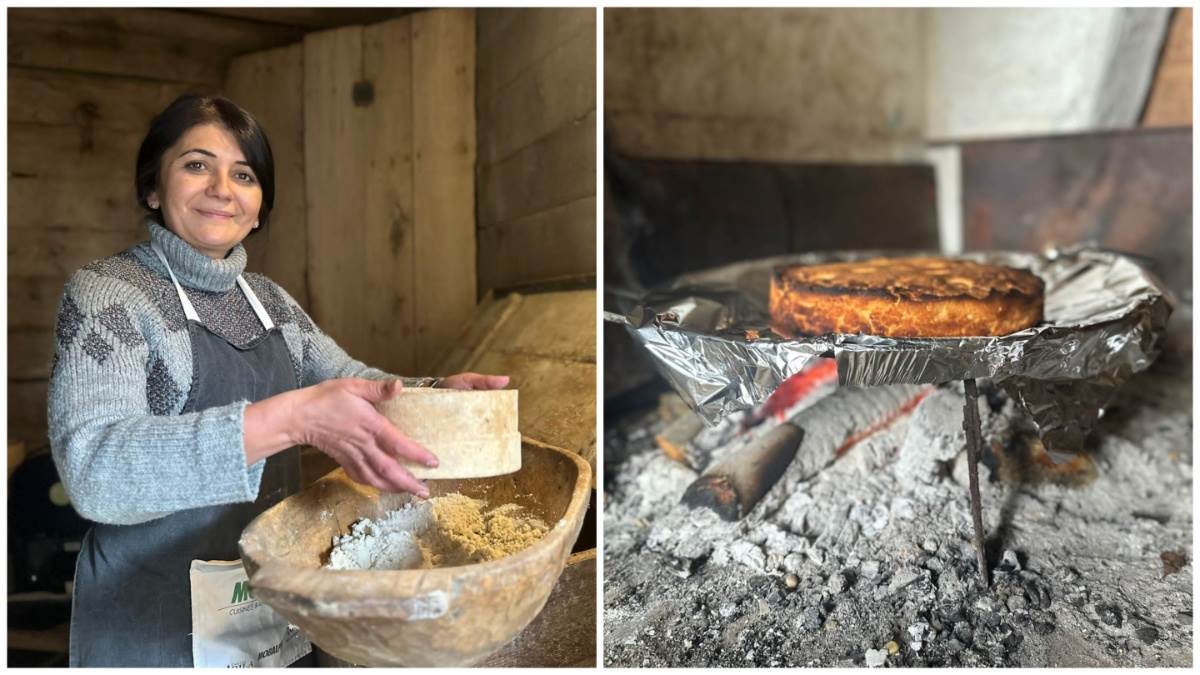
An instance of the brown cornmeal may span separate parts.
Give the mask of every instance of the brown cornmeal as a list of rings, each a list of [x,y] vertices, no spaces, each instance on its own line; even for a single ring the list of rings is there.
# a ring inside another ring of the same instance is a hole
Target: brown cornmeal
[[[490,561],[507,556],[526,548],[542,538],[549,529],[546,523],[520,505],[509,503],[491,508],[483,501],[457,493],[452,493],[430,499],[435,523],[419,539],[428,567],[456,566]]]

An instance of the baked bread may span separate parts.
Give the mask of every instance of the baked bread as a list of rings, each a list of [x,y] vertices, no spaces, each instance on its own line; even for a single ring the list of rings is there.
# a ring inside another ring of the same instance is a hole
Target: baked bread
[[[1036,325],[1043,319],[1044,282],[1028,271],[1001,266],[941,258],[882,258],[865,261],[804,266],[796,265],[776,268],[771,283],[769,304],[773,331],[788,337],[809,336],[835,333],[866,334],[890,337],[952,337],[1004,335]]]

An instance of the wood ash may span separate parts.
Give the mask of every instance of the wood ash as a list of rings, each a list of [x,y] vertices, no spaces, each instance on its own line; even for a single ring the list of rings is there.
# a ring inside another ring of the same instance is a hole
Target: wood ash
[[[632,414],[606,433],[606,456],[624,459],[607,467],[605,521],[605,664],[611,666],[1162,666],[1192,663],[1191,597],[1191,371],[1190,312],[1177,313],[1173,340],[1155,365],[1126,384],[1106,413],[1086,458],[1070,465],[1049,464],[1028,422],[999,388],[983,383],[979,402],[986,448],[981,473],[992,587],[984,589],[977,575],[967,494],[961,383],[937,387],[910,412],[858,442],[835,461],[799,468],[808,444],[836,442],[844,433],[844,415],[852,418],[880,395],[865,390],[826,406],[828,415],[810,416],[798,459],[750,515],[738,522],[721,521],[710,510],[683,508],[678,500],[699,472],[665,456],[653,442],[667,424],[655,409]],[[715,462],[730,442],[711,449]]]

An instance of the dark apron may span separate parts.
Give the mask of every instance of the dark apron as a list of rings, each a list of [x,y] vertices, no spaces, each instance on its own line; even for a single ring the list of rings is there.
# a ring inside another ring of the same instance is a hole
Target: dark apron
[[[237,542],[243,530],[254,517],[300,488],[299,448],[293,447],[267,458],[256,501],[190,509],[137,525],[94,524],[82,541],[75,576],[70,633],[70,666],[111,666],[192,667],[192,621],[189,571],[192,560],[236,560],[240,558]],[[272,328],[244,349],[231,344],[195,320],[187,320],[193,358],[193,385],[182,413],[195,412],[241,400],[255,402],[299,387],[287,346],[279,328]],[[292,665],[301,666],[314,659],[312,654]]]

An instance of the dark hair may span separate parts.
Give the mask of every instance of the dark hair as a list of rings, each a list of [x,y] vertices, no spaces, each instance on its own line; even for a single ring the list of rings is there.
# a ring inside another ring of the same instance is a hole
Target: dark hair
[[[271,148],[263,128],[249,112],[224,97],[184,94],[177,98],[151,121],[150,128],[138,151],[135,175],[135,185],[139,204],[162,223],[162,210],[150,208],[147,197],[158,188],[162,157],[166,150],[172,146],[191,128],[205,124],[216,124],[233,135],[260,185],[262,192],[262,201],[258,217],[259,227],[250,233],[266,229],[274,199],[274,163]]]

